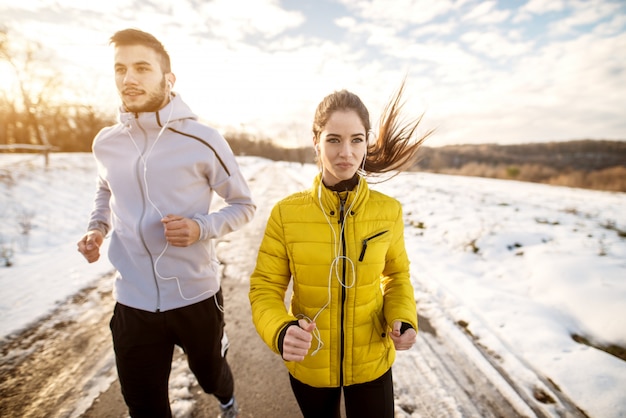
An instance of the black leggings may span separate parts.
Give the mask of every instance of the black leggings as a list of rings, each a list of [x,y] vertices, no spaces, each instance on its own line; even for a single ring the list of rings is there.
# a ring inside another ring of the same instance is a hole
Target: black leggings
[[[223,313],[216,307],[216,302],[223,305],[221,290],[216,296],[189,306],[168,311],[154,313],[131,308],[120,304],[116,304],[110,326],[112,333],[118,374],[123,396],[132,417],[171,418],[171,413],[168,394],[168,383],[175,344],[182,347],[186,354],[190,369],[205,392],[213,394],[223,403],[227,403],[233,395],[234,389],[233,375],[222,351],[221,339],[223,334],[224,322]]]
[[[343,387],[344,400],[347,418],[357,417],[362,418],[394,418],[393,380],[391,368],[379,378],[370,382]],[[340,410],[341,388],[318,388],[307,385],[299,381],[290,375],[291,386],[304,418],[340,418]]]

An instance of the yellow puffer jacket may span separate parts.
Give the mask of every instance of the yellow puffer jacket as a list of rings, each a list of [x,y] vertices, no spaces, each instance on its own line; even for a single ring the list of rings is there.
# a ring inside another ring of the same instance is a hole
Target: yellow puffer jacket
[[[417,318],[413,287],[410,281],[409,262],[404,246],[402,208],[397,200],[370,189],[364,179],[348,194],[345,204],[345,218],[343,232],[340,224],[341,206],[339,194],[323,187],[318,174],[311,190],[294,194],[277,203],[271,213],[258,255],[256,267],[250,279],[250,298],[253,321],[260,336],[271,349],[279,354],[278,339],[283,328],[296,319],[305,318],[315,320],[322,345],[318,352],[318,341],[314,338],[311,349],[302,362],[286,362],[288,370],[297,380],[315,387],[339,387],[371,381],[386,373],[395,359],[395,349],[388,333],[394,320],[410,323],[417,331]],[[293,291],[289,313],[285,307],[285,295],[293,278]]]

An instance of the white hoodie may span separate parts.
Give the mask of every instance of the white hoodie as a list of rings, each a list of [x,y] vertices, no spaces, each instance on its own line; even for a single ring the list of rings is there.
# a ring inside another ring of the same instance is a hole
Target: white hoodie
[[[214,295],[220,288],[218,265],[212,239],[222,236],[239,228],[251,220],[256,208],[251,198],[251,193],[227,142],[216,130],[201,123],[177,94],[167,106],[157,112],[137,113],[120,113],[118,124],[104,129],[94,139],[93,150],[98,170],[98,185],[88,229],[100,229],[106,234],[112,230],[108,257],[118,271],[114,293],[116,300],[123,305],[148,311],[165,311],[197,303]],[[167,244],[161,219],[169,213],[195,219],[200,227],[200,240],[189,247],[175,247]],[[219,210],[209,213],[214,191],[223,198],[226,205]]]

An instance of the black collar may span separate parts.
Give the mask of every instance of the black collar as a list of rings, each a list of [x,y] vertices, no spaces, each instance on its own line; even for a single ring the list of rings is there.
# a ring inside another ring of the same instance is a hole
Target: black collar
[[[326,188],[332,191],[337,192],[341,192],[353,190],[357,185],[359,181],[359,177],[356,173],[351,179],[341,181],[333,186],[328,186],[324,185]]]

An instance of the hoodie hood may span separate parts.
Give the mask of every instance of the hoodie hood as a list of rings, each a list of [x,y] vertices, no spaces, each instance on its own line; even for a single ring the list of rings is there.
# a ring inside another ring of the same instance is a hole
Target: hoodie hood
[[[173,97],[166,106],[155,112],[127,112],[122,104],[118,109],[118,121],[126,127],[130,126],[134,120],[146,127],[150,127],[161,128],[165,125],[170,125],[173,123],[189,119],[198,121],[198,117],[192,112],[188,105],[184,102],[179,94],[172,93]]]

